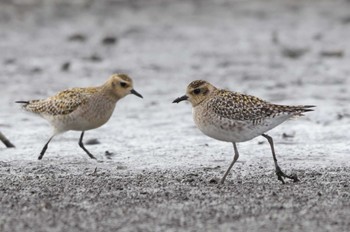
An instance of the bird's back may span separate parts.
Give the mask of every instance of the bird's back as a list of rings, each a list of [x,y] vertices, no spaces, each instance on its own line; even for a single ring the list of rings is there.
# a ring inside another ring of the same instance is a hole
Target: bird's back
[[[281,115],[299,116],[303,113],[311,110],[310,108],[314,106],[292,106],[272,104],[257,97],[253,96],[225,90],[218,90],[211,99],[208,100],[207,107],[211,109],[218,115],[222,117],[234,120],[250,121],[254,121],[258,122],[259,120],[269,118],[273,118],[277,117]]]
[[[25,101],[19,101],[19,103],[24,103],[23,108],[28,111],[37,114],[44,116],[44,115],[55,116],[62,115],[66,115],[71,113],[76,110],[80,106],[86,104],[91,96],[97,92],[98,92],[98,88],[74,88],[62,91],[53,96],[46,99]]]

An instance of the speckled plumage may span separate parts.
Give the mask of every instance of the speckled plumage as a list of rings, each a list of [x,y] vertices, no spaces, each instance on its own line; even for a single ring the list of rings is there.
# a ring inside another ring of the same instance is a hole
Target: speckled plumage
[[[197,96],[192,96],[194,98],[193,113],[194,120],[199,129],[205,134],[216,139],[231,142],[241,142],[249,140],[269,130],[290,118],[294,116],[299,116],[303,113],[309,111],[311,106],[289,106],[272,104],[257,97],[253,96],[216,88],[206,81],[198,80],[189,84],[187,92],[191,99],[191,93],[196,89],[200,89],[201,93]]]
[[[18,103],[22,103],[25,110],[39,115],[48,121],[54,129],[54,132],[52,137],[60,133],[70,130],[82,131],[82,137],[84,132],[84,131],[98,128],[107,122],[111,116],[118,100],[131,93],[141,97],[143,97],[132,88],[133,84],[131,78],[124,74],[113,74],[103,85],[96,87],[78,88],[74,88],[62,91],[53,96],[46,99],[25,101],[18,101]]]
[[[215,95],[208,101],[207,107],[210,108],[219,116],[234,120],[248,120],[255,121],[257,125],[258,123],[265,118],[273,118],[283,114],[299,115],[308,109],[303,106],[288,106],[272,104],[265,101],[256,97],[249,95],[242,94],[225,90],[218,90],[214,93]]]
[[[45,114],[53,116],[60,115],[66,115],[71,113],[79,107],[84,106],[93,95],[99,92],[101,88],[95,87],[89,88],[74,88],[62,91],[55,95],[46,99],[40,100],[32,100],[23,106],[25,110],[29,111],[33,113],[41,114]]]
[[[197,80],[192,82],[188,85],[186,95],[174,100],[174,104],[184,100],[188,100],[192,103],[194,121],[197,127],[206,135],[215,139],[233,143],[235,150],[235,157],[233,164],[238,158],[238,151],[235,143],[247,141],[261,135],[268,139],[272,149],[273,146],[272,139],[264,133],[268,131],[292,117],[296,116],[300,116],[305,112],[312,111],[312,106],[290,106],[273,104],[253,96],[216,88],[216,87],[205,81],[201,80]],[[291,177],[286,175],[281,171],[278,175],[281,181],[281,176],[286,177]],[[221,181],[223,183],[229,170],[228,170]],[[276,168],[280,170],[276,160],[275,162]]]

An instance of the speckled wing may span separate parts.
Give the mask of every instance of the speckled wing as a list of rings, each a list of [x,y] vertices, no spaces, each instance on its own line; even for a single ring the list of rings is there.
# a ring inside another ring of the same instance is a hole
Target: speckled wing
[[[221,117],[236,120],[244,121],[248,120],[257,123],[267,118],[272,118],[280,116],[284,116],[288,115],[293,116],[302,115],[303,112],[312,111],[308,109],[314,106],[291,106],[275,105],[253,96],[228,91],[224,90],[219,90],[217,96],[213,97],[208,103],[215,114]]]
[[[80,105],[86,104],[89,98],[95,91],[91,88],[74,88],[60,92],[56,95],[42,100],[34,100],[30,101],[23,106],[25,110],[35,113],[40,114],[44,114],[53,116],[60,115],[66,115],[72,112],[77,109]]]

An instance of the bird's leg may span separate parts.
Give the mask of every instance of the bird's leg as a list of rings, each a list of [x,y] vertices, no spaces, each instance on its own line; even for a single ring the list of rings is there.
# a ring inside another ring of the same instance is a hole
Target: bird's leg
[[[238,159],[239,157],[238,149],[237,148],[236,143],[233,142],[234,152],[235,153],[234,156],[233,160],[230,165],[229,167],[222,178],[219,183],[222,184],[223,184],[226,178],[234,164]]]
[[[0,141],[2,141],[5,145],[7,148],[14,148],[15,146],[4,136],[6,135],[3,135],[0,131]]]
[[[55,136],[53,135],[44,146],[42,149],[42,151],[41,151],[39,156],[38,158],[40,161],[43,157],[48,147],[48,145],[53,138]]]
[[[271,137],[266,134],[262,134],[262,136],[266,138],[268,141],[270,145],[274,161],[276,170],[276,175],[278,176],[278,180],[280,180],[284,185],[285,183],[282,177],[285,177],[291,179],[295,182],[299,181],[299,180],[296,175],[287,175],[284,173],[282,171],[277,162],[277,159],[275,153],[273,141],[272,137]]]
[[[83,141],[84,131],[82,131],[79,141],[79,145],[87,154],[91,159],[97,159],[85,148],[82,139]]]

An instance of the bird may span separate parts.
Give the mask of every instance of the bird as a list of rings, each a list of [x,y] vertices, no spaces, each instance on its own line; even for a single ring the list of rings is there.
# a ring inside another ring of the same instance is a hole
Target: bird
[[[127,74],[112,74],[105,83],[100,86],[95,87],[75,88],[68,89],[57,93],[56,95],[40,100],[16,101],[16,103],[22,104],[22,109],[40,116],[48,121],[53,128],[53,133],[42,149],[38,158],[40,160],[42,159],[52,139],[57,135],[71,130],[76,131],[81,131],[80,139],[78,144],[86,153],[91,159],[96,159],[85,147],[83,143],[83,139],[85,131],[97,128],[105,124],[110,118],[118,101],[127,95],[132,94],[142,98],[144,97],[134,89],[132,80]]]
[[[239,153],[237,147],[237,143],[248,141],[258,136],[263,136],[269,143],[275,166],[275,170],[278,180],[285,184],[284,178],[292,179],[295,182],[299,181],[297,175],[288,175],[284,173],[278,164],[275,152],[273,140],[266,132],[274,128],[280,124],[293,117],[301,116],[306,112],[313,111],[313,105],[302,105],[294,106],[273,104],[254,96],[231,91],[218,88],[204,80],[194,80],[187,87],[186,94],[175,99],[172,103],[178,103],[182,101],[189,101],[192,106],[192,112],[194,121],[199,130],[206,135],[217,140],[233,143],[234,154],[234,158],[224,175],[218,184],[223,184],[228,174],[239,157]]]

